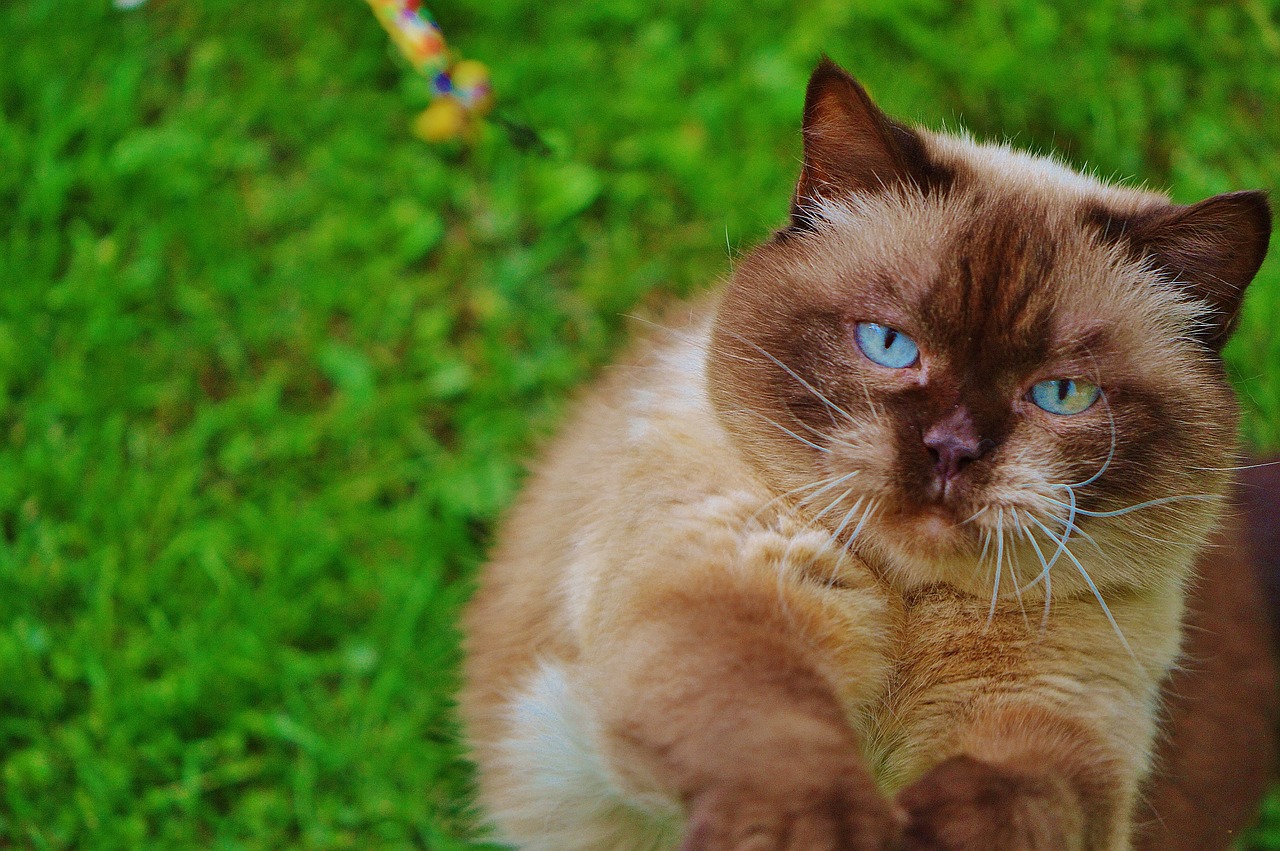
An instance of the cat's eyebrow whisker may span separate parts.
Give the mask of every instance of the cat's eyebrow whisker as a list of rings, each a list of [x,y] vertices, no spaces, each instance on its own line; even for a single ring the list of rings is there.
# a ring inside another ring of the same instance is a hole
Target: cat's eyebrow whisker
[[[858,423],[854,417],[835,404],[809,382],[772,354],[754,342],[734,332],[727,332],[731,336],[754,349],[787,373],[824,404],[831,411],[839,414],[848,420],[853,425],[857,427]]]
[[[1068,548],[1064,547],[1064,551],[1068,558],[1075,566],[1097,600],[1103,612],[1129,656],[1138,664],[1138,659],[1124,635],[1096,585],[1082,564]],[[1057,540],[1056,536],[1042,523],[1032,515],[1030,519],[1052,540]]]

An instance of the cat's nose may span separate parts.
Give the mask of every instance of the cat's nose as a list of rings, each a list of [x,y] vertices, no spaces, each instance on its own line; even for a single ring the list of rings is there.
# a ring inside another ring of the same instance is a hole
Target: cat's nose
[[[957,475],[965,466],[981,457],[990,446],[992,442],[981,440],[970,412],[962,406],[955,409],[928,429],[923,436],[923,441],[933,461],[935,473],[943,486]]]

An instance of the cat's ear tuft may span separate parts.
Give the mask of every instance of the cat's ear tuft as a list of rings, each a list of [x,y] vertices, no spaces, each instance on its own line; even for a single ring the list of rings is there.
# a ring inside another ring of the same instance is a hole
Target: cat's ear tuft
[[[810,231],[814,225],[814,206],[823,200],[852,194],[883,192],[907,180],[925,188],[947,178],[945,171],[930,163],[921,138],[910,129],[892,120],[879,109],[859,83],[841,67],[824,56],[810,78],[806,94],[803,122],[803,163],[791,210],[792,228]]]
[[[1173,205],[1140,215],[1123,224],[1123,232],[1129,243],[1169,276],[1170,280],[1185,287],[1213,310],[1201,340],[1215,350],[1221,349],[1236,326],[1245,291],[1257,272],[1267,253],[1272,227],[1271,211],[1266,194],[1259,191],[1241,191],[1218,195],[1189,206]],[[1108,229],[1114,235],[1114,222],[1108,222]]]

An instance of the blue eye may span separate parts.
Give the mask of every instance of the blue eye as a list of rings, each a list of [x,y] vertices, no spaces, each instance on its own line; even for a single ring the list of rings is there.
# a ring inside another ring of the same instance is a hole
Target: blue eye
[[[899,369],[911,366],[917,362],[919,354],[918,347],[909,337],[889,327],[874,323],[865,322],[856,324],[855,332],[857,343],[861,351],[876,364],[890,368]]]
[[[1033,402],[1042,409],[1051,413],[1066,416],[1079,414],[1091,407],[1101,394],[1100,388],[1091,382],[1068,379],[1054,379],[1040,382],[1032,387],[1030,395]]]

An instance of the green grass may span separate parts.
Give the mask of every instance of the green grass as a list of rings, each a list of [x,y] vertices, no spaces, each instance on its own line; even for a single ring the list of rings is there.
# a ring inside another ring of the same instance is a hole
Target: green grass
[[[463,848],[472,834],[465,768],[449,713],[459,660],[455,618],[496,519],[518,486],[522,460],[555,423],[570,393],[616,350],[629,325],[622,316],[704,288],[725,274],[730,258],[783,220],[799,152],[797,124],[806,74],[823,50],[855,70],[891,112],[932,125],[959,125],[1172,189],[1181,201],[1236,187],[1280,187],[1280,2],[1249,0],[1230,10],[1194,1],[956,4],[935,0],[743,4],[717,0],[666,11],[632,0],[600,5],[503,0],[431,5],[457,48],[490,64],[504,111],[543,133],[553,154],[522,153],[492,126],[474,148],[425,146],[407,128],[427,96],[359,0],[277,4],[158,0],[128,13],[98,1],[14,0],[0,7],[0,594],[0,846],[43,848]],[[1229,358],[1250,409],[1245,431],[1256,444],[1280,447],[1280,262],[1264,266]],[[1252,847],[1280,850],[1280,797],[1274,797]]]

